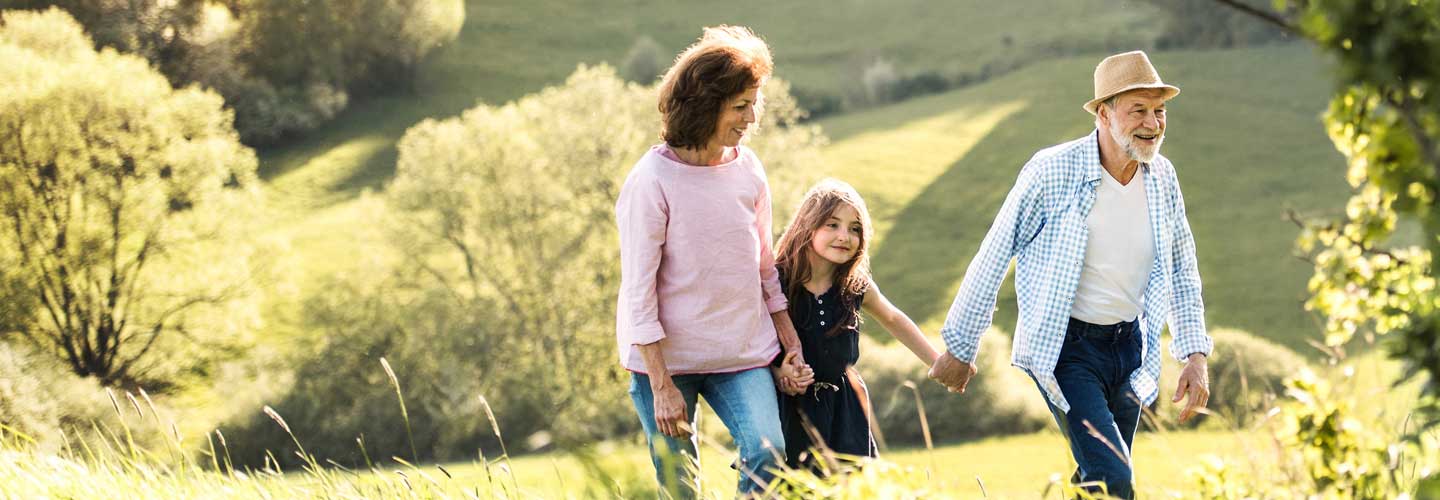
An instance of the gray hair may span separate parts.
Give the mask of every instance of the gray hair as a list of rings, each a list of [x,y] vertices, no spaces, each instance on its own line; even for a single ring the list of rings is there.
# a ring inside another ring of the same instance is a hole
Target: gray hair
[[[1120,95],[1121,94],[1116,94],[1109,97],[1101,103],[1105,107],[1109,108],[1112,114],[1116,109]],[[1098,105],[1095,115],[1095,122],[1097,127],[1099,127],[1101,119],[1098,112]]]

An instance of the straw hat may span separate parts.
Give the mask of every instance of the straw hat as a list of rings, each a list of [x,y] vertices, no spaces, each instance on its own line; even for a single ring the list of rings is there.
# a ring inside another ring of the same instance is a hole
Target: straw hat
[[[1163,83],[1144,51],[1133,51],[1107,57],[1098,64],[1094,73],[1094,99],[1084,104],[1084,109],[1092,114],[1096,114],[1098,105],[1113,96],[1134,89],[1161,89],[1165,91],[1165,100],[1172,98],[1180,92],[1179,88]]]

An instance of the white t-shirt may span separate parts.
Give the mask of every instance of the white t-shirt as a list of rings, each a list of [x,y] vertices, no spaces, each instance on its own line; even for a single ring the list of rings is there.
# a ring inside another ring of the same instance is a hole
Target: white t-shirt
[[[1102,168],[1102,181],[1097,186],[1095,203],[1086,221],[1089,234],[1083,266],[1071,311],[1071,317],[1093,324],[1106,325],[1135,320],[1143,309],[1143,296],[1154,259],[1154,249],[1142,168],[1126,185],[1122,185]]]

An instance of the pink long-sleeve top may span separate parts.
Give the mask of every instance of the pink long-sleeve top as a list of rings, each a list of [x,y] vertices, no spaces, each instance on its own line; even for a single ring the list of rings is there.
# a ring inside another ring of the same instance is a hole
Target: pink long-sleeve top
[[[741,146],[733,160],[714,166],[693,166],[682,162],[665,144],[653,146],[632,169],[623,186],[616,207],[621,253],[621,280],[617,311],[617,337],[621,364],[630,371],[648,373],[637,346],[658,342],[671,374],[733,372],[767,365],[781,350],[770,314],[787,309],[776,271],[771,244],[771,204],[768,183],[761,163],[751,149]]]

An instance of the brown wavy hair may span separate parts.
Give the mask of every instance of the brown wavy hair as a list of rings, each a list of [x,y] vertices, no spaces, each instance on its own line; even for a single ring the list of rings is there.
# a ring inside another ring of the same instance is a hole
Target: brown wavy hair
[[[826,335],[833,336],[846,327],[858,327],[860,323],[859,300],[871,284],[868,249],[873,233],[873,227],[864,201],[851,185],[835,179],[824,179],[808,191],[777,245],[776,263],[786,281],[781,284],[788,300],[792,303],[806,299],[804,284],[812,277],[809,254],[813,253],[811,243],[817,230],[842,206],[851,206],[857,213],[862,232],[854,256],[846,263],[836,266],[833,283],[840,291],[841,317]]]
[[[722,108],[728,100],[752,88],[761,87],[773,71],[773,63],[769,47],[746,27],[722,26],[705,28],[702,38],[678,55],[674,63],[666,72],[659,87],[659,110],[662,115],[662,139],[673,148],[703,148],[714,135]]]

